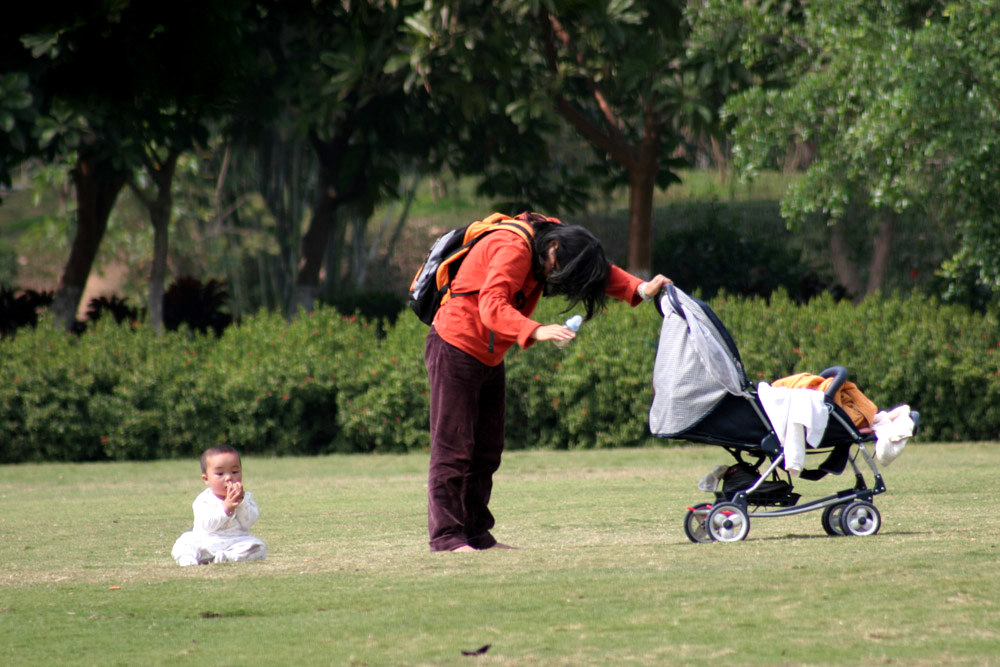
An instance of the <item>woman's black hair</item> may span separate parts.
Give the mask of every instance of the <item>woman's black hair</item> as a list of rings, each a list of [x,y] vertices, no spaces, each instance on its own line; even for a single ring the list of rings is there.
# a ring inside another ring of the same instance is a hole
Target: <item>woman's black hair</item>
[[[589,320],[606,306],[606,287],[610,266],[600,242],[594,235],[584,228],[576,225],[566,225],[540,214],[527,212],[517,215],[516,219],[532,223],[534,230],[535,254],[533,260],[533,271],[536,279],[545,281],[545,296],[562,295],[569,302],[565,312],[571,310],[577,303],[583,303],[585,310],[585,319]],[[550,245],[556,241],[556,265],[546,279],[543,272]]]

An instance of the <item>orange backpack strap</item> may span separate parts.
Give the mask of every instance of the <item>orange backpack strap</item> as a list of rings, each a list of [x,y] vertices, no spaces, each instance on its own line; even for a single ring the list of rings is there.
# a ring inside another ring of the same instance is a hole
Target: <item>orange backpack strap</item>
[[[499,213],[495,213],[483,220],[472,223],[466,228],[463,245],[445,260],[437,269],[436,280],[438,288],[444,290],[441,300],[441,306],[454,296],[465,296],[478,293],[478,290],[458,293],[451,293],[450,284],[454,278],[464,258],[475,244],[487,234],[504,229],[515,232],[528,244],[529,248],[534,249],[534,232],[530,224],[515,220]]]
[[[427,255],[410,284],[408,304],[422,322],[431,324],[437,310],[453,296],[475,294],[479,290],[452,295],[450,285],[463,261],[473,246],[488,233],[506,229],[519,235],[534,250],[534,231],[530,223],[518,221],[499,213],[495,213],[481,221],[477,221],[466,226],[453,229],[439,237],[432,245]]]

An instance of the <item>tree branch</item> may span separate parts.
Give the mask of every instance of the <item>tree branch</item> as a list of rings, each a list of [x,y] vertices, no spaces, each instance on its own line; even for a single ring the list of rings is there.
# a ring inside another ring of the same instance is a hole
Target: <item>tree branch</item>
[[[126,182],[129,188],[146,209],[149,210],[154,206],[153,200],[138,184],[133,175],[129,175]]]
[[[621,129],[623,122],[613,109],[593,79],[587,76],[586,83],[605,122],[603,128],[592,122],[590,118],[558,92],[554,96],[555,109],[568,121],[590,142],[610,154],[616,162],[629,169],[635,164],[637,159],[633,147]],[[573,51],[572,41],[568,32],[558,19],[542,9],[539,14],[539,21],[543,50],[548,70],[558,78],[559,68],[556,47],[556,39],[569,54]],[[582,54],[577,54],[576,59],[577,63],[582,63]]]

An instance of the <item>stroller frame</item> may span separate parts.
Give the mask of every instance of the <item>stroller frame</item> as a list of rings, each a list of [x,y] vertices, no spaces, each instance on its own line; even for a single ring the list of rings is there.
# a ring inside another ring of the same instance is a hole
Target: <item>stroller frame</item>
[[[872,501],[874,496],[888,490],[874,458],[864,444],[874,438],[860,434],[842,411],[834,407],[832,397],[847,378],[847,370],[836,365],[821,372],[820,377],[835,377],[828,392],[826,404],[832,419],[836,420],[851,437],[852,443],[836,447],[849,447],[855,451],[847,454],[846,461],[854,472],[855,486],[801,504],[797,504],[798,494],[792,494],[792,484],[788,484],[786,497],[753,498],[753,494],[770,478],[775,477],[785,458],[769,420],[755,399],[748,397],[749,403],[769,432],[761,443],[761,454],[754,468],[759,468],[768,457],[771,461],[755,482],[747,488],[730,493],[716,490],[716,503],[703,503],[687,508],[684,526],[688,538],[693,542],[736,541],[745,539],[749,531],[750,518],[768,518],[789,516],[824,509],[821,522],[826,533],[831,536],[848,535],[866,536],[877,533],[881,525],[881,516]],[[873,485],[869,487],[857,460],[860,455],[874,476]],[[741,463],[743,450],[723,445]],[[810,456],[829,451],[821,446],[809,452]],[[760,510],[774,505],[776,509]]]
[[[806,447],[807,458],[828,451],[827,459],[815,469],[802,469],[800,479],[814,481],[828,474],[840,475],[850,465],[854,473],[854,486],[808,502],[798,503],[800,495],[793,493],[792,476],[784,469],[785,455],[782,444],[753,385],[748,381],[736,344],[717,315],[706,303],[685,294],[670,283],[655,304],[664,318],[654,366],[654,400],[650,410],[650,428],[653,435],[724,447],[736,458],[739,475],[733,475],[734,489],[716,479],[715,501],[688,506],[684,521],[685,534],[694,542],[735,541],[746,539],[751,517],[772,518],[822,510],[822,526],[828,535],[874,536],[881,526],[881,517],[873,502],[874,496],[885,492],[887,488],[874,458],[865,445],[876,441],[874,433],[859,430],[834,399],[849,375],[843,366],[831,366],[818,375],[832,380],[824,391],[823,403],[829,414],[821,442],[815,447]],[[875,478],[870,486],[866,481],[857,457],[861,457]],[[755,465],[742,460],[745,453],[758,458]],[[778,479],[779,470],[787,475],[787,483]],[[911,410],[915,431],[919,415]],[[760,473],[764,460],[771,462]]]
[[[887,490],[883,479],[874,459],[865,446],[865,438],[859,434],[853,443],[857,450],[854,456],[848,456],[847,461],[851,466],[855,475],[855,486],[851,489],[840,491],[834,494],[785,509],[754,513],[755,517],[781,516],[794,515],[855,499],[871,501],[872,497]],[[770,436],[762,447],[763,451],[773,457],[772,463],[753,486],[735,494],[732,500],[746,507],[749,503],[748,496],[760,487],[769,475],[777,469],[784,462],[784,453],[768,446],[771,441]],[[835,394],[846,378],[847,372],[843,367],[835,366],[821,372],[820,377],[830,377],[832,373],[835,378],[828,395]],[[874,475],[874,485],[871,489],[867,487],[864,476],[855,461],[860,453]],[[855,431],[853,424],[849,422],[841,412],[832,408],[832,403],[828,402],[827,406],[830,411],[830,416],[840,422],[844,429],[853,435]],[[770,426],[770,422],[763,413],[757,403],[753,402],[753,407],[763,421]]]

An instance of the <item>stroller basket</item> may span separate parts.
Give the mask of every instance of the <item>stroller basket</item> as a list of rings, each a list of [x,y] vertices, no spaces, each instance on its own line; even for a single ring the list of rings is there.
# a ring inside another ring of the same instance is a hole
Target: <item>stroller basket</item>
[[[760,482],[759,466],[755,467],[745,462],[741,461],[729,467],[723,474],[721,482],[721,489],[715,492],[716,502],[733,501],[741,492],[745,492],[756,484],[755,490],[746,494],[748,504],[752,506],[794,506],[801,496],[793,491],[793,485],[788,481],[774,478]]]
[[[840,365],[820,371],[819,376],[830,379],[827,389],[808,397],[827,411],[822,440],[806,450],[807,459],[823,458],[820,464],[802,469],[797,479],[814,482],[829,474],[840,475],[849,465],[855,474],[853,487],[801,504],[785,465],[784,447],[756,390],[747,379],[737,346],[721,321],[708,305],[669,284],[656,303],[663,317],[653,374],[654,398],[650,411],[650,428],[653,435],[724,448],[737,460],[733,465],[717,468],[714,503],[698,503],[688,508],[684,523],[686,535],[694,542],[745,540],[751,518],[784,516],[822,509],[822,526],[828,535],[875,535],[882,524],[872,497],[887,490],[875,460],[866,447],[876,441],[874,433],[860,431],[834,399],[849,375]],[[858,464],[860,460],[871,473],[870,485]],[[712,491],[710,475],[698,486]],[[915,431],[919,415],[911,411]]]

